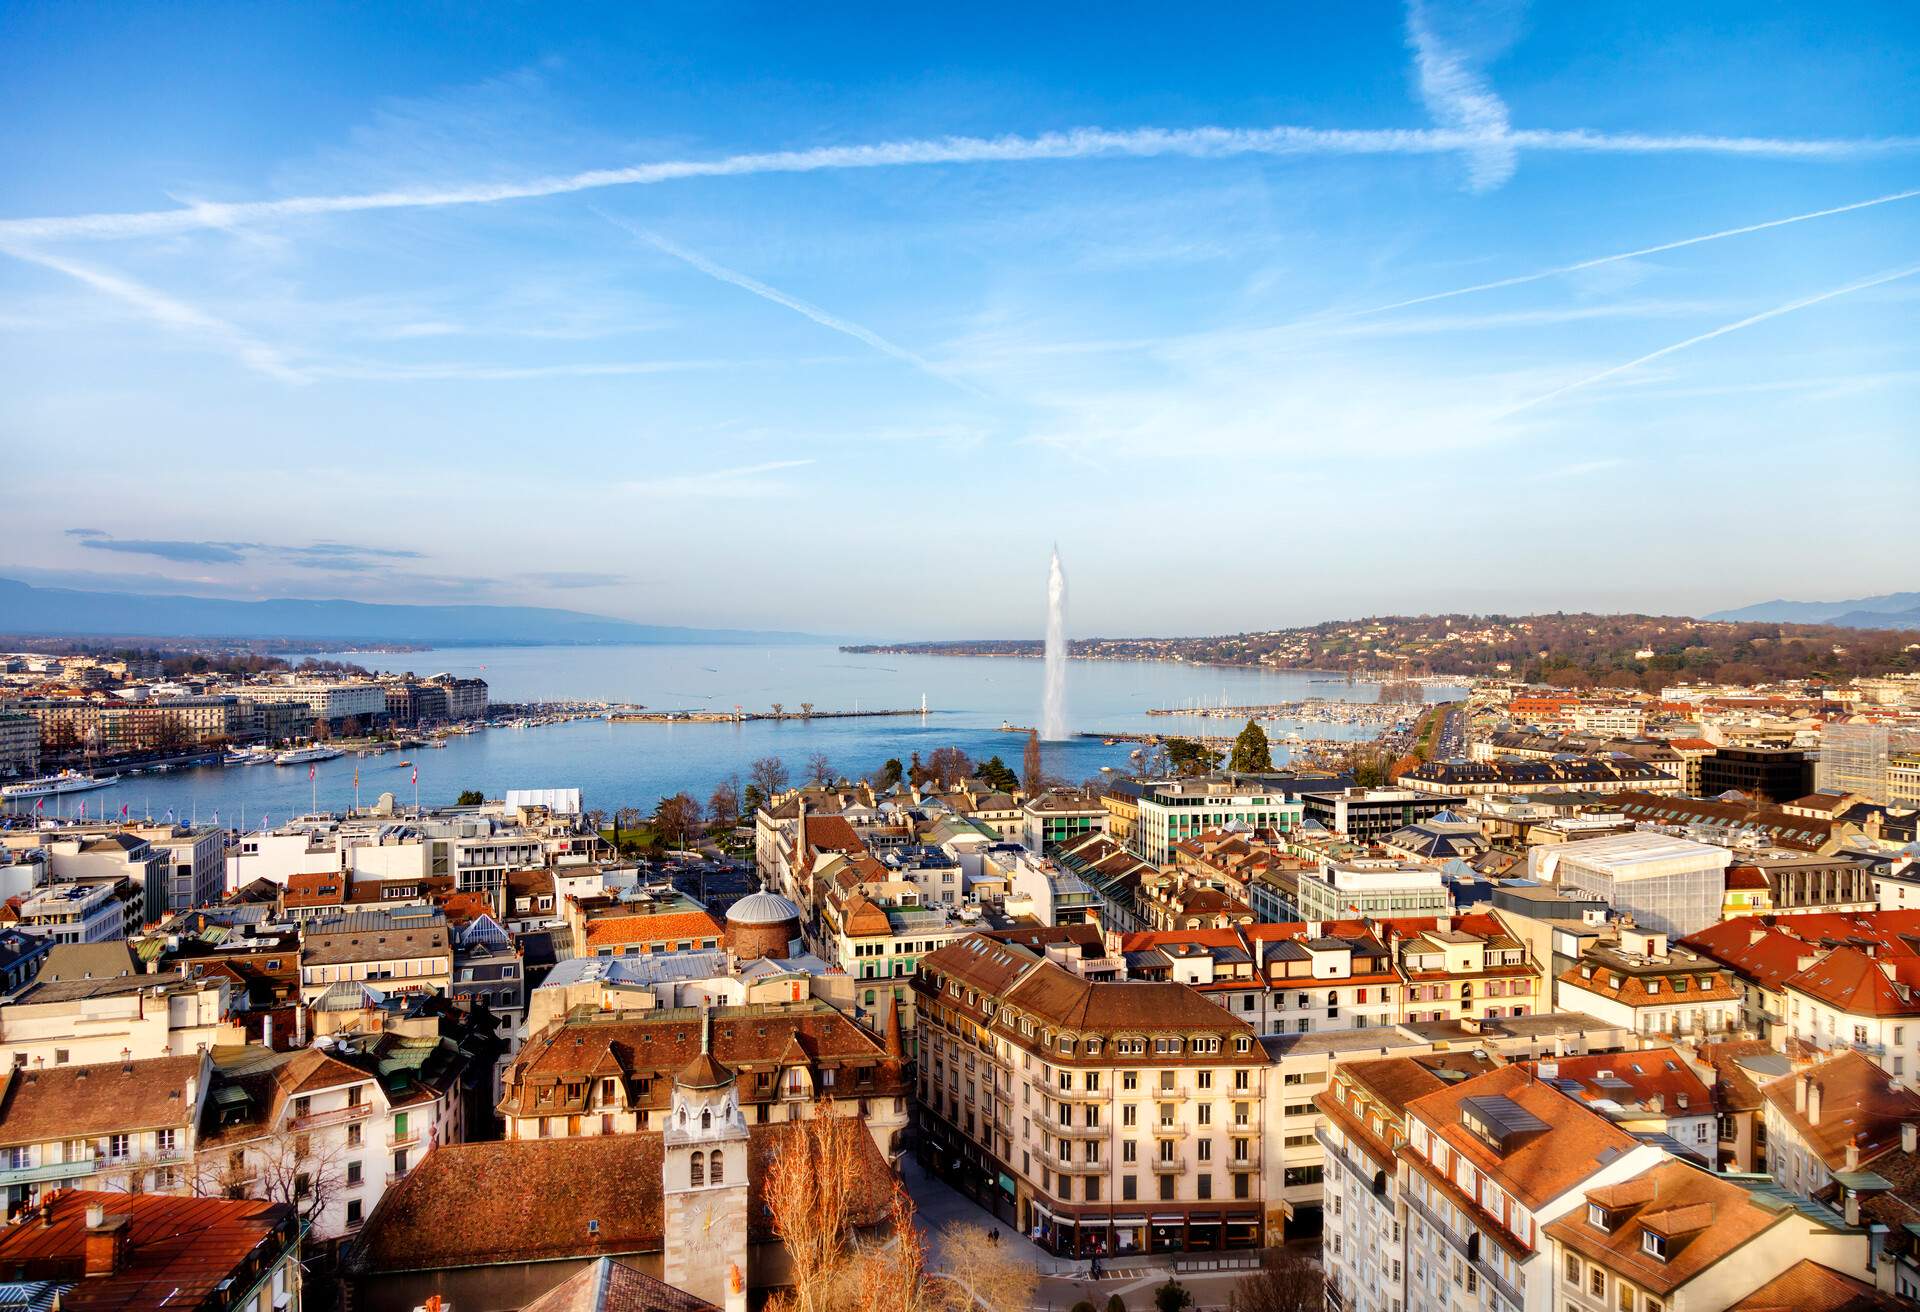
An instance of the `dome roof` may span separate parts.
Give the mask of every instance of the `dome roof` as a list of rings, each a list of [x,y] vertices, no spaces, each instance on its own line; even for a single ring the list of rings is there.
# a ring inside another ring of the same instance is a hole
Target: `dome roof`
[[[729,924],[754,925],[775,925],[791,921],[798,922],[801,918],[801,912],[791,901],[771,892],[759,891],[740,899],[728,909],[725,919]]]

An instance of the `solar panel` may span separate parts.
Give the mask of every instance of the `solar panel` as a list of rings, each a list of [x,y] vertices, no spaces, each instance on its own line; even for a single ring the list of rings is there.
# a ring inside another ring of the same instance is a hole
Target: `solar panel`
[[[1488,1135],[1506,1148],[1518,1136],[1548,1130],[1548,1124],[1504,1095],[1469,1097],[1462,1102],[1463,1117],[1470,1117],[1469,1127]]]

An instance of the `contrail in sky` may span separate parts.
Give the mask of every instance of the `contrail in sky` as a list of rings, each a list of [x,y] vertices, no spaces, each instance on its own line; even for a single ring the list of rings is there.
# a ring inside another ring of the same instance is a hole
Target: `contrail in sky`
[[[1664,357],[1745,328],[1830,300],[1920,274],[1920,264],[1848,284],[1844,286],[1789,302],[1721,326],[1572,382],[1524,401],[1500,413],[1495,418],[1502,419],[1550,402],[1571,392],[1582,389]]]
[[[609,222],[632,235],[717,280],[740,288],[764,299],[792,310],[820,325],[844,334],[953,386],[978,394],[977,389],[950,374],[923,357],[863,326],[835,315],[739,272],[726,267],[654,233],[636,227],[614,216],[595,209]]]
[[[1832,159],[1911,151],[1920,148],[1920,138],[1794,139],[1687,134],[1661,135],[1542,130],[1348,130],[1281,126],[1257,129],[1222,128],[1105,130],[1092,128],[1025,136],[951,137],[739,154],[712,159],[666,161],[499,183],[294,197],[248,202],[201,202],[165,210],[0,220],[0,244],[79,239],[109,240],[270,223],[279,220],[357,212],[447,207],[555,196],[620,186],[657,184],[683,179],[912,166],[1152,157],[1423,155],[1463,152],[1483,161],[1494,150],[1638,154],[1705,153],[1788,159]]]
[[[289,363],[280,351],[253,338],[234,325],[129,278],[38,251],[0,246],[1,253],[60,273],[127,305],[157,325],[184,336],[197,337],[237,357],[247,367],[287,383],[307,383],[309,377]]]
[[[1558,277],[1613,263],[1825,217],[1847,213],[1920,196],[1920,189],[1913,189],[1849,204],[1766,221],[1672,241],[1636,250],[1598,257],[1562,266],[1411,298],[1328,317],[1335,320],[1378,314],[1446,299]]]

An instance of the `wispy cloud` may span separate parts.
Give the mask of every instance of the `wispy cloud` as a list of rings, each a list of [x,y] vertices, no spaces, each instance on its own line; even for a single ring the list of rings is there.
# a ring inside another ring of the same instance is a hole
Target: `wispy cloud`
[[[261,342],[228,322],[122,275],[78,263],[40,250],[0,244],[0,250],[13,257],[66,275],[100,293],[122,302],[153,322],[177,334],[202,341],[239,359],[246,367],[284,382],[299,384],[308,381],[305,375],[289,363],[278,349]]]
[[[1676,353],[1741,330],[1821,303],[1911,277],[1920,274],[1920,264],[1853,282],[1840,287],[1785,303],[1696,335],[1529,398],[1501,412],[1496,418],[1505,418],[1546,404],[1575,391],[1586,388]]]
[[[290,545],[240,541],[143,539],[120,538],[96,529],[67,529],[82,548],[116,553],[148,556],[180,563],[217,564],[241,564],[256,556],[273,557],[298,568],[343,572],[364,572],[388,568],[393,561],[424,559],[422,552],[325,540],[303,545]]]
[[[1416,0],[1408,6],[1407,40],[1414,57],[1416,88],[1431,117],[1442,127],[1478,138],[1481,143],[1466,150],[1471,186],[1476,191],[1492,190],[1504,184],[1517,168],[1517,152],[1513,144],[1508,107],[1477,72],[1470,68],[1463,57],[1440,40],[1432,29],[1423,4]]]
[[[801,299],[720,264],[663,237],[636,227],[614,216],[595,211],[623,231],[717,280],[794,311],[822,326],[846,335],[947,383],[972,392],[974,388],[928,360],[861,325],[828,312]]]
[[[90,536],[81,538],[79,543],[83,548],[112,552],[150,556],[180,563],[207,563],[236,564],[245,561],[247,544],[174,540],[126,539]]]
[[[1608,265],[1720,240],[1920,197],[1920,189],[1912,189],[1853,203],[1688,237],[1634,250],[1589,259],[1552,268],[1405,299],[1331,317],[1346,318],[1378,314],[1442,300],[1575,274]]]
[[[1052,133],[987,138],[958,136],[739,154],[709,159],[672,160],[525,179],[237,202],[202,202],[161,210],[0,220],[0,244],[77,239],[108,240],[212,230],[347,213],[477,205],[692,179],[928,166],[1175,156],[1193,158],[1485,154],[1491,150],[1629,154],[1700,153],[1796,160],[1830,160],[1920,150],[1920,137],[1792,138],[1517,129],[1499,134],[1455,129],[1335,129],[1287,125],[1262,128],[1076,129]]]
[[[623,490],[668,498],[690,498],[715,496],[740,499],[778,495],[787,489],[783,482],[765,476],[816,464],[815,460],[807,458],[779,460],[709,471],[666,475],[635,480],[625,484]]]

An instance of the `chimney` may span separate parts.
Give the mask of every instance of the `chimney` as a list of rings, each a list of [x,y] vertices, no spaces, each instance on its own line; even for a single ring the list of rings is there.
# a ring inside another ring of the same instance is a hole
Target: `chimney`
[[[1859,1195],[1857,1191],[1848,1188],[1844,1194],[1843,1214],[1845,1222],[1848,1226],[1858,1228],[1861,1224],[1861,1217]]]
[[[1809,1124],[1817,1126],[1820,1122],[1821,1114],[1822,1094],[1821,1087],[1810,1075],[1807,1079],[1808,1088],[1806,1115]]]
[[[1857,1140],[1847,1143],[1845,1154],[1845,1169],[1850,1172],[1858,1171],[1860,1163],[1860,1150]]]
[[[1913,1154],[1920,1149],[1920,1123],[1910,1121],[1901,1123],[1901,1143],[1903,1152]]]
[[[1812,1081],[1812,1076],[1803,1074],[1796,1079],[1794,1087],[1794,1109],[1796,1113],[1805,1114],[1807,1107],[1807,1091]]]
[[[124,1215],[108,1218],[102,1205],[94,1204],[87,1207],[83,1255],[83,1270],[86,1278],[113,1276],[125,1266],[129,1217]]]

